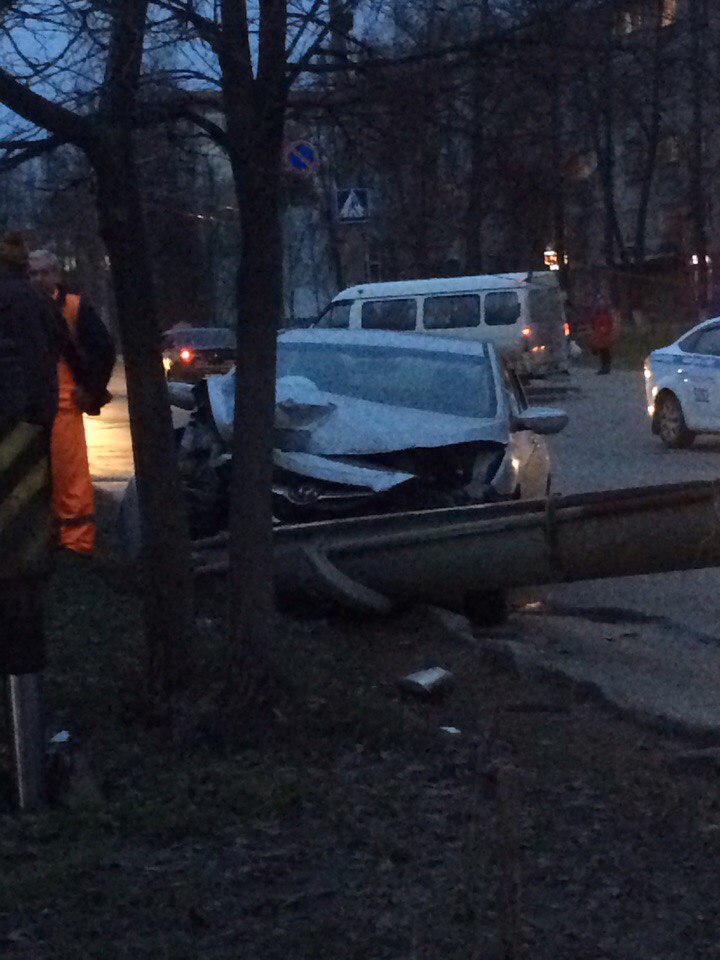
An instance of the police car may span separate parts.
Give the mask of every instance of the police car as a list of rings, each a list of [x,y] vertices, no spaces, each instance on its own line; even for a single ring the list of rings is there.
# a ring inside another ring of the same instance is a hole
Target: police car
[[[720,433],[720,316],[699,324],[670,345],[654,351],[645,359],[644,370],[648,413],[652,420],[652,429],[668,447],[680,448],[689,446],[699,433]]]

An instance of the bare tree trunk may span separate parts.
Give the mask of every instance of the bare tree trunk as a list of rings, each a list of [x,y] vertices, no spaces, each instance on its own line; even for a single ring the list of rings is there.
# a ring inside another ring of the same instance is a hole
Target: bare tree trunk
[[[615,254],[616,248],[622,263],[627,263],[628,257],[617,214],[615,202],[615,156],[614,133],[612,118],[609,112],[604,112],[602,130],[598,132],[596,151],[598,158],[598,170],[601,182],[605,213],[604,242],[605,258],[607,266],[612,266],[615,262]]]
[[[551,151],[554,177],[553,188],[553,212],[554,242],[558,260],[559,280],[562,288],[566,290],[568,283],[566,256],[565,180],[562,148],[563,126],[562,82],[558,55],[557,44],[553,44],[553,57],[554,61],[550,81],[550,105]]]
[[[100,231],[109,252],[126,373],[131,427],[143,536],[143,565],[145,620],[151,679],[168,693],[188,675],[193,612],[192,588],[189,565],[189,539],[176,466],[176,454],[166,382],[162,366],[159,330],[152,275],[133,154],[132,139],[125,130],[106,134],[101,145],[94,151]]]
[[[277,185],[271,171],[277,156],[266,143],[263,157],[255,139],[256,155],[244,170],[241,198],[243,233],[243,255],[238,277],[239,316],[237,345],[235,415],[230,525],[230,592],[231,626],[234,641],[232,679],[242,709],[252,709],[262,695],[261,686],[269,679],[266,668],[274,621],[274,573],[272,527],[272,468],[277,329],[282,312],[281,279],[281,239],[278,219],[279,201]]]
[[[137,90],[144,48],[148,0],[123,0],[108,7],[109,29],[104,78],[99,88],[96,115],[79,114],[45,97],[0,68],[0,100],[23,117],[84,152],[97,173],[99,225],[110,256],[127,375],[133,446],[138,480],[146,557],[144,572],[145,629],[153,682],[167,692],[175,686],[187,664],[193,617],[188,541],[182,510],[167,393],[160,357],[159,332],[147,241],[139,198],[133,142]]]
[[[705,0],[691,0],[691,81],[692,115],[690,169],[690,207],[693,230],[693,253],[697,258],[697,283],[696,298],[698,311],[702,313],[707,309],[709,298],[707,256],[708,252],[704,171],[704,104],[706,80],[706,46],[703,42],[703,34],[707,26],[707,11]]]
[[[656,166],[657,153],[662,115],[661,100],[661,91],[663,66],[662,59],[662,11],[658,9],[658,21],[656,26],[653,47],[653,58],[651,92],[649,108],[650,114],[647,132],[647,151],[640,191],[635,236],[635,263],[642,263],[645,258],[647,223],[650,201]]]
[[[247,715],[267,705],[280,678],[272,665],[272,643],[274,636],[274,583],[272,489],[277,332],[282,312],[282,247],[280,223],[280,162],[287,96],[285,76],[285,39],[287,8],[285,0],[265,0],[261,3],[260,48],[257,77],[252,76],[247,15],[239,0],[222,0],[224,41],[220,57],[229,153],[241,217],[242,255],[238,277],[238,321],[235,410],[231,488],[229,596],[232,648],[229,662],[227,692],[235,709]]]
[[[590,130],[597,159],[604,214],[603,244],[605,261],[608,266],[614,266],[616,249],[622,263],[627,263],[627,253],[618,218],[615,200],[615,141],[614,132],[615,98],[614,53],[611,45],[601,52],[600,73],[597,64],[586,65],[584,81],[587,101],[590,105]]]
[[[468,200],[465,217],[465,273],[470,274],[480,274],[483,269],[482,223],[484,210],[485,190],[485,142],[486,136],[485,131],[486,68],[482,53],[476,53],[473,68],[472,108],[470,146],[470,158],[468,192]],[[483,14],[487,10],[486,1],[483,6]]]

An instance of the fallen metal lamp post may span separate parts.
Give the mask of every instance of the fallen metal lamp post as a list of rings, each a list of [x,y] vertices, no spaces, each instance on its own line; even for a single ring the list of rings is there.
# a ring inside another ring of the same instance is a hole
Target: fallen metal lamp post
[[[542,500],[435,510],[281,527],[275,531],[276,581],[279,600],[314,596],[381,613],[401,601],[416,600],[460,610],[470,592],[720,566],[720,483],[696,482],[557,497]],[[204,568],[215,573],[227,568],[227,556],[219,556]]]

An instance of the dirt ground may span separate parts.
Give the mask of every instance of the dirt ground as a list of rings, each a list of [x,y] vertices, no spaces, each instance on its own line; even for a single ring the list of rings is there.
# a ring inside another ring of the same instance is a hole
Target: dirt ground
[[[560,681],[521,676],[482,646],[461,645],[421,609],[390,619],[281,620],[277,655],[297,681],[298,699],[261,732],[181,726],[173,739],[141,722],[136,682],[141,670],[137,598],[111,584],[102,568],[66,564],[54,577],[50,600],[51,656],[47,674],[48,697],[56,722],[73,725],[77,747],[72,778],[55,806],[39,816],[19,818],[5,810],[0,817],[0,958],[103,958],[298,960],[503,960],[683,960],[720,958],[720,924],[715,907],[720,889],[720,812],[716,766],[676,771],[672,759],[692,746],[634,725]],[[453,685],[427,702],[400,690],[397,677],[436,664],[453,672]],[[222,633],[209,606],[201,612],[209,651],[222,649]]]

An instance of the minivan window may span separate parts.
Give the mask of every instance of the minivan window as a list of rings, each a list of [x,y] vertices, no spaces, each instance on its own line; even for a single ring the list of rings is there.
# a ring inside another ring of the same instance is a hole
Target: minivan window
[[[520,315],[520,303],[518,295],[513,291],[488,293],[485,297],[484,306],[484,320],[487,325],[510,325],[515,323]]]
[[[321,328],[332,329],[344,329],[349,327],[352,302],[351,300],[344,301],[332,302],[321,315],[316,325]]]
[[[480,300],[478,295],[459,295],[455,296],[439,296],[426,298],[424,302],[424,326],[426,330],[439,330],[473,327],[478,326],[480,321]]]
[[[393,299],[364,302],[362,306],[361,321],[362,328],[401,331],[415,330],[417,305],[415,299]]]

